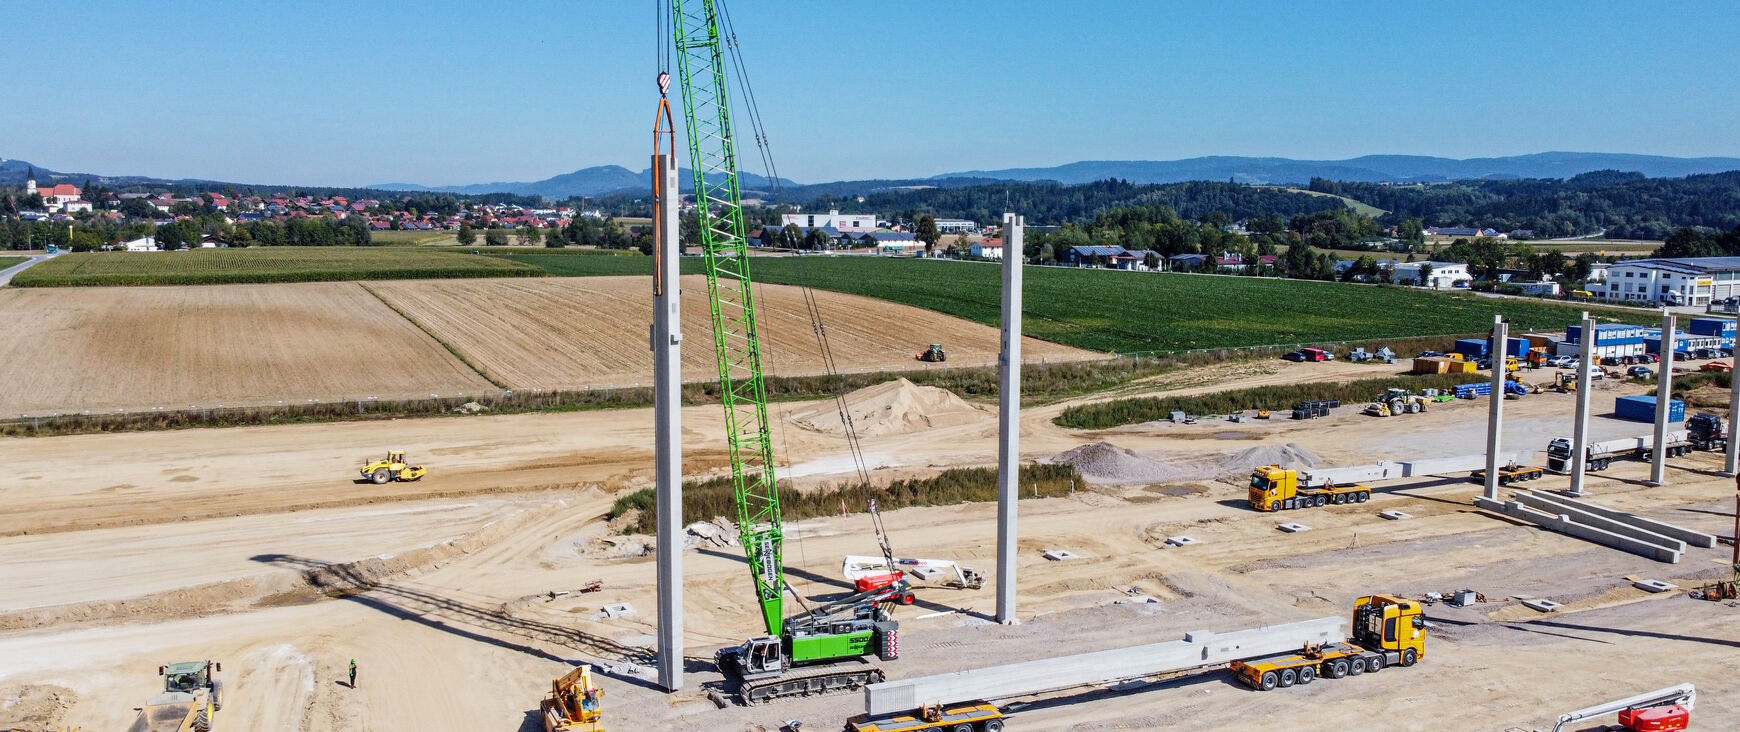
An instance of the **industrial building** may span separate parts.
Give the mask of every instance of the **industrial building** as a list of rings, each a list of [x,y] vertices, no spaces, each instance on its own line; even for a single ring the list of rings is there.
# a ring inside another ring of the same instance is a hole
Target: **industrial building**
[[[1702,258],[1644,259],[1615,263],[1608,269],[1606,288],[1593,288],[1593,293],[1611,300],[1652,302],[1673,305],[1701,306],[1740,295],[1740,257],[1700,257]]]
[[[782,215],[781,226],[794,225],[807,229],[817,227],[832,228],[843,233],[869,233],[878,229],[875,214],[842,214],[836,210],[831,210],[825,214],[807,213]]]

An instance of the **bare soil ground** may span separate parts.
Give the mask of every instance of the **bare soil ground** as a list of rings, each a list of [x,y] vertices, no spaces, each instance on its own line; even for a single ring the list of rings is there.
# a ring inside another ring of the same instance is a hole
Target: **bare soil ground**
[[[0,383],[0,415],[15,416],[24,412],[97,410],[227,404],[272,404],[279,400],[377,395],[383,398],[491,387],[431,338],[352,282],[303,284],[39,289],[0,289]]]
[[[397,282],[372,283],[368,286],[495,378],[516,388],[578,388],[651,383],[652,356],[646,344],[652,317],[650,281],[647,277],[588,277],[516,282],[508,280]],[[866,297],[815,291],[835,361],[842,371],[908,370],[926,367],[913,357],[932,343],[942,343],[949,355],[948,367],[995,365],[1001,337],[996,329],[929,311]],[[760,284],[755,295],[768,373],[791,376],[825,373],[810,318],[799,288]],[[683,334],[694,347],[684,348],[683,376],[687,381],[716,379],[718,369],[709,346],[712,334],[704,277],[683,276]],[[1023,357],[1032,362],[1098,358],[1102,355],[1028,338]]]
[[[632,543],[613,538],[603,517],[616,491],[650,481],[651,413],[638,410],[208,430],[0,441],[0,460],[17,479],[0,484],[0,585],[13,589],[0,610],[0,724],[121,729],[157,686],[157,664],[195,658],[222,659],[229,686],[219,728],[274,730],[536,730],[535,706],[551,680],[577,662],[648,664],[654,626],[654,562]],[[1543,728],[1568,709],[1689,680],[1701,690],[1693,729],[1727,729],[1740,715],[1740,608],[1633,590],[1627,577],[1659,578],[1687,587],[1726,572],[1728,547],[1694,550],[1678,565],[1661,564],[1473,510],[1474,485],[1452,477],[1379,484],[1372,502],[1272,516],[1246,509],[1242,475],[1184,483],[1085,486],[1072,497],[1022,502],[1019,625],[989,624],[994,591],[925,590],[917,608],[902,608],[903,658],[886,666],[896,678],[1180,637],[1181,633],[1346,614],[1354,596],[1476,588],[1491,602],[1461,610],[1434,605],[1427,656],[1418,667],[1260,694],[1237,685],[1223,672],[1013,701],[1011,730],[1254,729],[1338,730],[1381,723],[1395,730]],[[1063,430],[1048,421],[1063,404],[1024,412],[1023,457],[1036,461],[1096,440],[1151,454],[1211,455],[1295,442],[1335,466],[1373,459],[1479,451],[1487,403],[1480,399],[1386,420],[1347,412],[1316,421],[1136,425],[1097,433]],[[757,633],[738,549],[701,545],[684,552],[689,686],[668,696],[625,668],[606,673],[606,715],[612,729],[771,730],[794,718],[810,729],[833,729],[862,706],[854,694],[719,711],[703,695],[719,683],[711,651]],[[879,478],[992,462],[996,411],[953,408],[935,425],[905,419],[918,400],[892,393],[880,418],[902,427],[864,438]],[[1717,477],[1719,454],[1673,460],[1666,487],[1644,488],[1647,464],[1621,463],[1589,480],[1598,502],[1707,531],[1731,530],[1733,481]],[[993,569],[994,505],[969,504],[889,512],[886,519],[896,551]],[[789,527],[787,554],[794,589],[811,599],[837,595],[840,556],[874,552],[865,516],[811,519]],[[841,441],[808,403],[775,406],[776,434],[803,487],[847,472]],[[1157,392],[1242,386],[1304,375],[1359,378],[1374,366],[1249,364],[1201,368],[1186,384],[1154,383]],[[1570,425],[1571,395],[1541,394],[1506,403],[1506,446],[1539,448]],[[359,459],[391,444],[431,465],[424,482],[373,487],[350,481]],[[683,411],[690,476],[722,464],[719,409],[712,405]],[[1552,615],[1522,609],[1514,597],[1549,597],[1567,605]],[[1640,434],[1649,426],[1601,418],[1596,434]],[[1601,385],[1594,412],[1609,412],[1612,396],[1641,389]],[[631,602],[639,615],[607,620],[600,607]],[[1082,558],[1052,563],[1039,556],[1043,549],[1067,548]],[[600,593],[556,595],[595,578],[604,582]],[[349,658],[360,663],[357,689],[342,678]],[[1274,530],[1283,519],[1313,527],[1296,535]],[[1172,549],[1163,540],[1182,533],[1201,543]],[[1375,516],[1387,508],[1416,516],[1396,523]],[[1562,488],[1566,479],[1549,476],[1529,488]]]

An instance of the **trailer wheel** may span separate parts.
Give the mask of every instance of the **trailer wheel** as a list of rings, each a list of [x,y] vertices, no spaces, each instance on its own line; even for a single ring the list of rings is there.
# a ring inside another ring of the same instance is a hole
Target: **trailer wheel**
[[[1281,687],[1292,687],[1297,681],[1297,673],[1295,669],[1291,668],[1281,670],[1280,674],[1279,683]]]
[[[1278,684],[1279,678],[1275,671],[1264,672],[1261,678],[1260,686],[1262,691],[1266,691],[1273,690]]]
[[[1355,500],[1359,503],[1363,503],[1370,499],[1370,495],[1369,491],[1361,491],[1356,494]]]
[[[1338,659],[1331,662],[1326,663],[1326,674],[1329,678],[1336,679],[1341,679],[1348,675],[1349,671],[1349,667],[1348,662],[1344,659]]]
[[[969,723],[962,723],[953,726],[950,732],[973,732],[973,726]]]
[[[988,720],[983,723],[983,732],[1002,732],[1004,725],[1001,719],[991,719],[993,720]]]
[[[1412,648],[1404,650],[1401,656],[1400,662],[1402,666],[1407,667],[1414,665],[1417,661],[1417,652]]]
[[[1346,498],[1346,494],[1335,494],[1332,499],[1332,503],[1336,505],[1341,505],[1345,503]]]
[[[1367,659],[1367,671],[1371,673],[1375,673],[1383,669],[1386,662],[1384,656],[1380,655],[1374,655]]]
[[[1314,507],[1321,507],[1327,504],[1328,500],[1327,496],[1320,495],[1315,498],[1314,503],[1313,502]]]
[[[1303,666],[1298,669],[1297,674],[1297,684],[1302,685],[1308,684],[1315,680],[1316,676],[1316,669],[1312,666]]]
[[[1348,671],[1348,676],[1357,676],[1365,673],[1365,665],[1362,659],[1355,658],[1350,663]]]

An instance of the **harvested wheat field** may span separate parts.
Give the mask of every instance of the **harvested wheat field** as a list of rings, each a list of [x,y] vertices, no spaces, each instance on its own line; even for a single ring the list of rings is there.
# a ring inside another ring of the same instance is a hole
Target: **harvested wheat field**
[[[651,383],[652,360],[648,340],[652,309],[649,277],[589,277],[533,280],[456,280],[370,283],[368,287],[501,382],[516,388],[570,388]],[[835,361],[841,371],[906,370],[925,367],[913,357],[932,343],[942,343],[949,355],[948,367],[995,365],[1001,336],[996,329],[922,309],[865,297],[816,291]],[[792,376],[825,373],[809,317],[798,287],[759,284],[756,303],[769,374]],[[684,379],[710,380],[716,377],[704,277],[683,277]],[[1027,362],[1094,359],[1102,355],[1029,338],[1022,347]]]
[[[0,290],[0,384],[0,416],[50,410],[73,411],[275,403],[279,400],[406,396],[491,388],[488,384],[436,342],[355,283]]]

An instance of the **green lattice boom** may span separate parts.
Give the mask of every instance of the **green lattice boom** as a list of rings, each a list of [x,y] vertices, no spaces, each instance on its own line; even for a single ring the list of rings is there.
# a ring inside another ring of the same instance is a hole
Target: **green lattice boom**
[[[742,213],[736,152],[727,98],[722,36],[714,0],[672,0],[678,78],[681,90],[706,273],[711,319],[724,409],[740,538],[748,560],[768,635],[781,635],[783,628],[783,537],[752,288],[746,248],[747,231]]]

